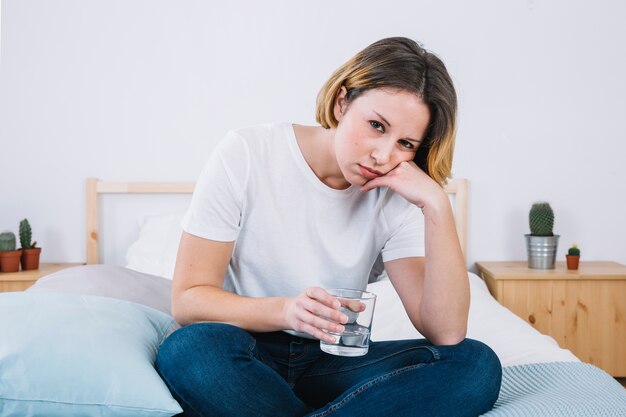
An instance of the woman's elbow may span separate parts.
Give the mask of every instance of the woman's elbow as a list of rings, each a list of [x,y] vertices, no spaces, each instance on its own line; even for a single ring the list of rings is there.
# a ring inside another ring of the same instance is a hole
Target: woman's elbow
[[[442,346],[447,346],[459,344],[461,342],[466,338],[467,332],[465,328],[463,330],[447,332],[439,334],[433,337],[429,338],[428,337],[429,341],[435,345]]]
[[[188,309],[185,308],[185,304],[182,300],[182,294],[173,293],[171,300],[171,314],[177,323],[181,325],[181,326],[185,326],[193,323],[192,317],[190,315]]]
[[[433,343],[433,345],[442,346],[451,346],[456,345],[462,342],[465,338],[466,337],[446,337],[440,339],[434,340],[436,341],[431,340],[431,343]]]

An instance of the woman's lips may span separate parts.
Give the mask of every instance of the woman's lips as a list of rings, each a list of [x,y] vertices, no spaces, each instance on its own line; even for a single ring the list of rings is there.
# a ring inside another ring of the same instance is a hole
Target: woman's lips
[[[358,165],[360,170],[363,176],[371,180],[383,175],[383,173],[379,171],[364,167],[359,164]]]

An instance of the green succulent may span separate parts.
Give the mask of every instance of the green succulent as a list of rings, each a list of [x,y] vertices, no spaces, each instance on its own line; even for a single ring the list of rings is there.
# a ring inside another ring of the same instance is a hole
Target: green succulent
[[[0,252],[16,251],[16,237],[14,233],[9,231],[5,231],[0,234]]]
[[[571,247],[568,249],[568,255],[573,256],[580,256],[580,249],[578,248],[576,243],[573,243]]]
[[[548,202],[539,202],[532,205],[529,214],[529,222],[531,234],[533,236],[553,236],[554,217],[554,213]]]
[[[35,248],[37,242],[32,242],[31,240],[32,236],[32,232],[31,227],[27,219],[23,219],[19,225],[19,232],[20,244],[22,249],[30,249]]]

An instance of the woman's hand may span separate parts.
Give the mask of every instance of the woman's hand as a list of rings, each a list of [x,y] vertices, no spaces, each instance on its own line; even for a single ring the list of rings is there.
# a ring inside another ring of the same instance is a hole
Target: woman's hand
[[[338,333],[344,332],[344,326],[340,324],[348,322],[348,317],[338,310],[341,306],[341,302],[320,287],[309,287],[302,293],[295,297],[288,298],[283,311],[284,319],[290,328],[296,331],[306,333],[318,339],[332,343],[336,342],[335,337],[322,331],[322,329]]]
[[[366,192],[372,189],[385,186],[397,193],[413,204],[422,209],[438,199],[443,197],[448,198],[442,188],[412,161],[404,161],[386,174],[371,180],[361,187],[361,192]]]

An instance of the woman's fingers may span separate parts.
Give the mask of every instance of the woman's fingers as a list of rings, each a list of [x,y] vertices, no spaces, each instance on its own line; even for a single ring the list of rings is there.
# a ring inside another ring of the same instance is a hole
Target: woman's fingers
[[[335,343],[335,338],[325,332],[341,333],[345,331],[343,324],[354,322],[359,312],[365,311],[366,305],[358,300],[352,300],[333,296],[321,287],[310,287],[291,301],[290,313],[292,325],[294,330],[307,333],[314,337],[331,343]]]
[[[340,307],[340,304],[338,300],[327,292],[322,288],[318,287],[310,287],[305,290],[306,295],[310,298],[317,300],[322,303],[332,308],[336,309]]]
[[[353,312],[361,312],[365,310],[366,306],[365,304],[357,300],[340,299],[341,305]]]
[[[339,333],[343,332],[345,330],[344,326],[336,322],[328,320],[324,318],[311,313],[304,311],[299,318],[302,322],[313,326],[317,328]]]
[[[441,186],[431,178],[412,161],[403,161],[390,171],[384,175],[373,179],[369,181],[360,188],[363,193],[379,187],[387,187],[421,209],[430,201],[435,198],[440,199],[442,194],[447,197]]]
[[[386,180],[384,176],[380,176],[382,177],[375,178],[369,181],[362,186],[361,185],[360,191],[362,192],[366,192],[372,190],[372,189],[384,186],[388,186]]]
[[[342,333],[346,328],[340,323],[347,323],[349,317],[338,310],[341,306],[339,300],[326,292],[323,288],[317,287],[311,287],[306,289],[304,293],[297,297],[296,305],[299,306],[295,311],[295,317],[298,322],[295,330],[305,332],[321,340],[331,343],[336,343],[335,337],[325,332]]]
[[[336,338],[334,336],[324,332],[321,330],[309,324],[303,323],[301,330],[302,331],[320,340],[333,344],[337,342]]]
[[[337,323],[345,323],[348,321],[348,317],[343,313],[337,309],[328,307],[325,305],[320,303],[312,299],[310,299],[304,302],[304,308],[313,315],[329,319]],[[335,301],[339,301],[336,298]]]

